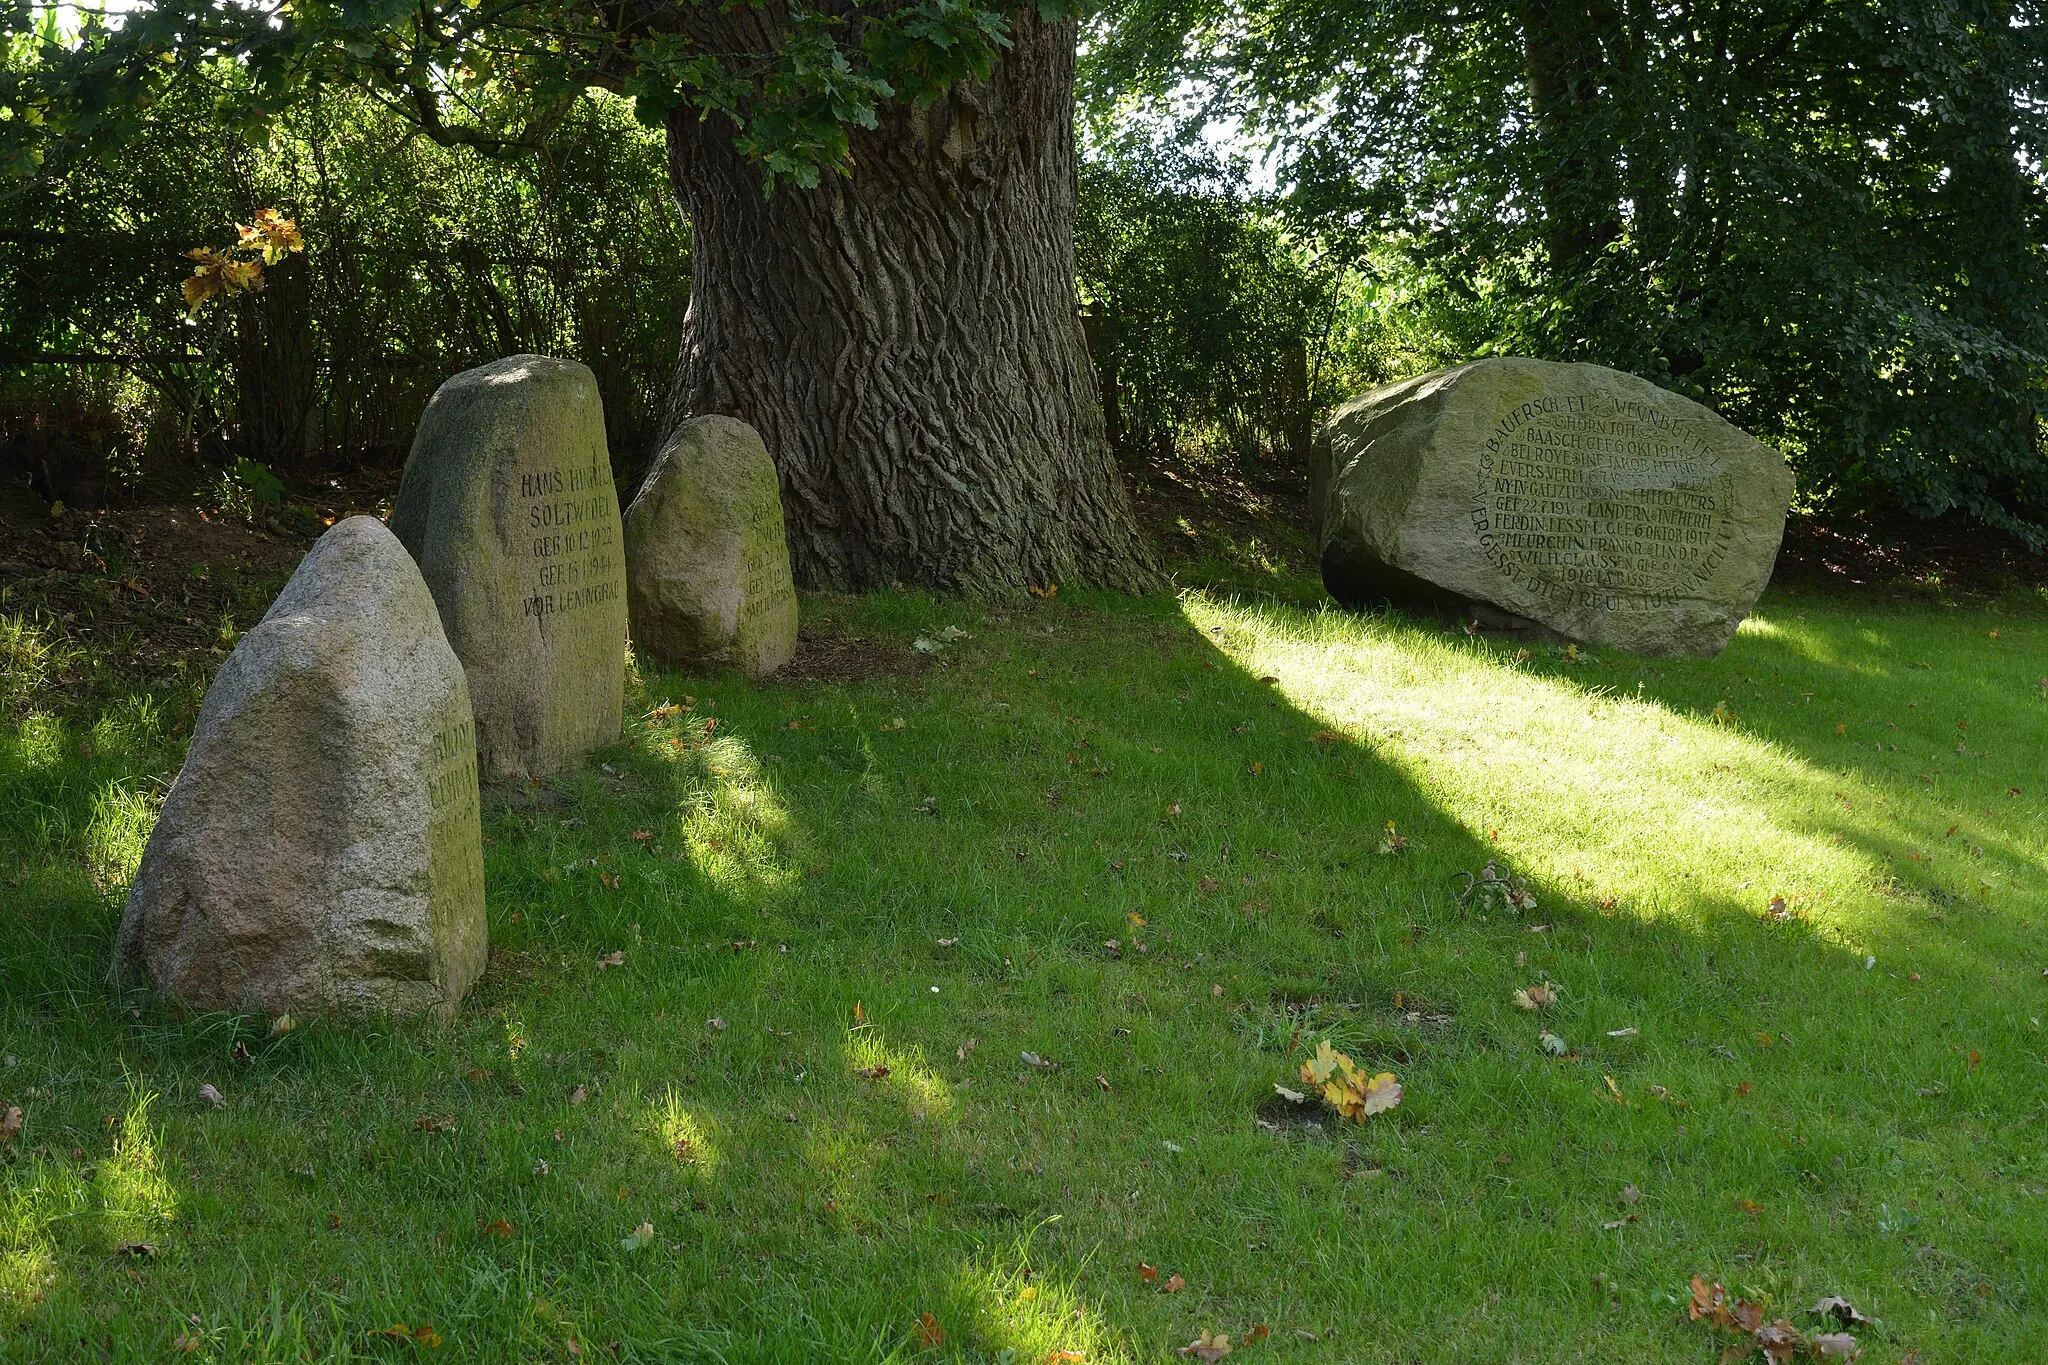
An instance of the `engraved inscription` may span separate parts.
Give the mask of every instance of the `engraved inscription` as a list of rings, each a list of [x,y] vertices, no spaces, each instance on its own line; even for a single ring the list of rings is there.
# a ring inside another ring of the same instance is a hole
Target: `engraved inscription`
[[[466,716],[440,728],[430,750],[428,848],[436,890],[444,895],[481,895],[481,851],[475,841],[479,818],[477,799],[477,760],[473,720]]]
[[[524,580],[522,616],[540,618],[583,610],[617,599],[621,594],[615,534],[608,517],[614,497],[606,467],[594,460],[587,465],[520,474],[519,530],[531,549]]]
[[[741,568],[741,600],[736,630],[744,634],[755,621],[782,608],[794,595],[787,567],[787,552],[781,512],[778,501],[773,497],[764,495],[748,510],[743,541],[747,548]]]
[[[1499,573],[1548,601],[1575,608],[1639,610],[1669,605],[1709,579],[1723,563],[1733,540],[1731,475],[1698,434],[1651,404],[1587,395],[1549,395],[1506,410],[1483,447],[1470,519],[1482,549]]]

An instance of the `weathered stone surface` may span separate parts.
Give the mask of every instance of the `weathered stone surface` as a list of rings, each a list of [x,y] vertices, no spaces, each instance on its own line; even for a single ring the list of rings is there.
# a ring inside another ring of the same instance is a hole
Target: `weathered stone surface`
[[[487,947],[473,727],[465,677],[414,562],[388,530],[373,518],[353,517],[324,533],[267,613],[228,656],[205,696],[188,755],[148,841],[117,937],[113,981],[122,988],[146,985],[184,1007],[298,1014],[451,1011],[484,967]]]
[[[414,556],[440,610],[449,641],[466,669],[476,717],[478,762],[493,777],[536,776],[558,771],[591,749],[617,741],[621,726],[626,613],[620,518],[598,392],[591,372],[579,363],[519,354],[457,375],[439,387],[422,417],[391,517],[391,528]]]
[[[791,659],[796,645],[797,615],[776,472],[760,436],[751,426],[727,416],[710,415],[687,420],[665,443],[624,518],[629,614],[635,647],[663,664],[698,669],[737,667],[756,677],[772,672]]]
[[[1723,649],[1771,576],[1794,482],[1782,456],[1697,403],[1630,375],[1593,365],[1501,358],[1477,361],[1376,390],[1341,406],[1320,431],[1310,478],[1326,587],[1347,606],[1389,602],[1452,611],[1489,629],[1540,632],[1650,655],[1711,655]]]

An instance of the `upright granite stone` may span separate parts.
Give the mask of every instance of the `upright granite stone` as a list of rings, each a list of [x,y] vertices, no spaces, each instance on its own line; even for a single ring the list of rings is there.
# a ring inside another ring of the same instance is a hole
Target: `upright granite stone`
[[[1593,365],[1501,358],[1469,363],[1373,391],[1341,407],[1320,431],[1310,478],[1325,585],[1339,601],[1353,606],[1387,602],[1438,608],[1497,630],[1524,630],[1655,655],[1712,655],[1724,648],[1770,577],[1794,484],[1783,456],[1697,403],[1630,375]]]
[[[797,614],[776,471],[760,436],[751,426],[727,416],[709,415],[685,421],[665,443],[625,517],[625,546],[630,620],[635,647],[664,664],[697,669],[737,667],[756,677],[770,673],[791,659],[796,645]]]
[[[396,538],[376,519],[354,516],[324,533],[266,614],[225,660],[202,704],[189,753],[151,832],[117,937],[112,980],[121,988],[144,986],[187,1008],[313,1014],[450,1012],[485,966],[487,945],[473,728],[467,682],[417,568]]]
[[[589,750],[618,740],[622,718],[626,614],[620,518],[598,392],[591,371],[576,362],[520,354],[461,373],[439,387],[422,417],[391,517],[391,528],[416,560],[439,608],[449,641],[466,669],[476,717],[478,761],[494,777],[538,776],[558,771]]]

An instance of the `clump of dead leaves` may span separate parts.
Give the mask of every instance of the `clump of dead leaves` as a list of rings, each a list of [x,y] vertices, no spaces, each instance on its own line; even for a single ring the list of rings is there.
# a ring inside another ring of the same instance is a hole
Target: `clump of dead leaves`
[[[1688,1319],[1735,1338],[1720,1354],[1721,1365],[1733,1365],[1760,1355],[1773,1365],[1783,1365],[1801,1359],[1844,1362],[1857,1360],[1862,1350],[1855,1337],[1847,1331],[1805,1333],[1784,1318],[1766,1321],[1764,1306],[1747,1300],[1731,1299],[1721,1283],[1709,1283],[1700,1275],[1692,1276]],[[1824,1299],[1812,1311],[1846,1326],[1866,1321],[1845,1299]]]
[[[1329,1039],[1323,1039],[1312,1056],[1301,1065],[1299,1073],[1302,1080],[1317,1089],[1325,1103],[1339,1115],[1362,1123],[1366,1117],[1387,1111],[1398,1105],[1402,1097],[1402,1087],[1393,1073],[1383,1072],[1369,1077],[1359,1069],[1348,1055],[1334,1048]],[[1291,1102],[1299,1103],[1307,1097],[1302,1093],[1277,1085],[1274,1089]]]

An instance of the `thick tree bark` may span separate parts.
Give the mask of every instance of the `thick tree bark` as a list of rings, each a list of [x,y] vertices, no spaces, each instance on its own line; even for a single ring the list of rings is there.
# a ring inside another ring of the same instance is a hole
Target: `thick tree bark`
[[[855,134],[853,174],[764,196],[759,168],[736,152],[730,122],[681,112],[668,125],[671,179],[693,230],[693,292],[667,421],[713,412],[735,416],[759,428],[778,465],[794,575],[806,585],[855,590],[900,583],[994,595],[1061,581],[1140,589],[1156,577],[1106,438],[1101,402],[1074,299],[1073,27],[1014,13],[1013,46],[987,81],[967,83],[928,110],[891,105],[875,132]],[[765,6],[730,13],[732,48],[760,50],[773,40],[775,17]]]
[[[1580,273],[1621,233],[1619,191],[1612,149],[1595,131],[1595,114],[1606,69],[1601,36],[1612,34],[1614,14],[1597,0],[1523,0],[1524,70],[1544,157],[1539,183],[1549,267],[1558,276]]]

